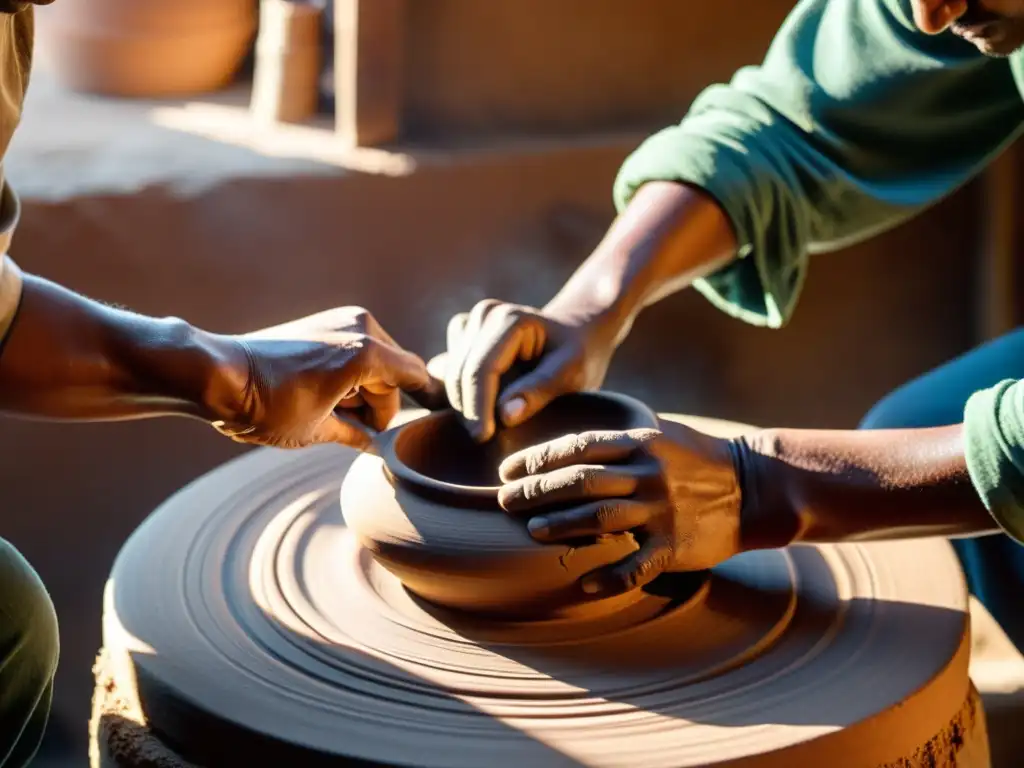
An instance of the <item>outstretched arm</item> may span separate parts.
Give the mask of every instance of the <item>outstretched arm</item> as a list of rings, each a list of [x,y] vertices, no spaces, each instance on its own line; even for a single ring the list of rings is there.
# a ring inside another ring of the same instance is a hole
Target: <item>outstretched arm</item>
[[[1000,527],[986,509],[971,480],[966,457],[963,424],[938,428],[896,430],[834,431],[775,429],[756,432],[740,442],[737,453],[743,492],[744,548],[760,548],[800,542],[835,542],[935,536],[958,536],[996,531]]]
[[[1003,531],[1024,543],[1024,381],[1007,380],[972,395],[966,405],[962,424],[926,429],[845,431],[775,429],[760,431],[737,441],[735,455],[743,492],[743,517],[749,546],[771,546],[799,542],[883,539],[931,535],[954,536]]]
[[[744,551],[811,542],[842,542],[929,536],[963,536],[1003,530],[1024,542],[1024,382],[1005,382],[970,398],[963,424],[931,429],[844,431],[777,429],[759,430],[731,441],[713,437],[669,421],[659,430],[575,434],[516,453],[502,464],[501,504],[509,513],[528,518],[528,529],[539,542],[566,541],[604,534],[632,532],[641,546],[636,555],[584,578],[583,589],[602,594],[621,592],[646,583],[665,570],[705,569]]]
[[[40,278],[24,274],[20,300],[0,356],[0,409],[8,413],[46,418],[103,420],[179,414],[215,421],[218,401],[225,401],[245,383],[247,364],[243,349],[225,338],[204,332],[177,318],[157,319],[106,306]],[[9,260],[4,268],[9,281],[16,267]]]
[[[646,140],[622,166],[614,189],[620,215],[598,247],[550,303],[539,309],[487,301],[452,322],[445,373],[449,399],[481,440],[493,435],[496,418],[510,427],[533,415],[560,393],[600,386],[612,354],[644,307],[691,284],[723,311],[757,325],[781,327],[794,312],[812,252],[833,249],[892,227],[942,198],[973,177],[1022,130],[1024,111],[1008,62],[983,56],[971,45],[948,33],[932,37],[916,29],[907,0],[800,0],[778,32],[762,64],[740,70],[729,83],[711,86],[697,98],[682,121]],[[518,360],[532,363],[532,372],[502,378]]]
[[[751,323],[776,327],[786,322],[796,307],[811,253],[832,250],[894,226],[946,196],[973,177],[1020,133],[1024,110],[1007,60],[988,57],[950,32],[931,37],[916,28],[907,0],[801,0],[788,15],[760,66],[741,68],[728,84],[712,85],[697,98],[681,123],[652,136],[623,164],[615,184],[615,201],[623,212],[642,201],[638,193],[652,182],[674,182],[696,188],[720,205],[733,231],[736,245],[728,262],[703,274],[688,268],[697,289],[720,308]],[[680,275],[658,280],[647,290],[652,296],[689,283]],[[599,249],[595,257],[613,265]]]
[[[399,347],[365,309],[344,306],[276,327],[238,336],[209,333],[177,318],[153,318],[103,305],[38,277],[22,275],[11,259],[4,257],[0,280],[0,411],[29,417],[84,420],[115,420],[179,414],[205,420],[230,437],[243,442],[286,448],[326,442],[339,442],[361,448],[369,447],[375,430],[383,429],[399,408],[400,391],[423,392],[432,385],[423,360]]]

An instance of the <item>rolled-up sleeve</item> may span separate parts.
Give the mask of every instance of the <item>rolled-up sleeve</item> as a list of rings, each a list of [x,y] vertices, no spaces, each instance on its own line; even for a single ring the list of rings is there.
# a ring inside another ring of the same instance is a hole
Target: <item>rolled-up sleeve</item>
[[[930,37],[915,30],[907,0],[801,0],[781,27],[762,65],[741,69],[729,84],[711,86],[695,100],[683,122],[652,136],[626,160],[615,183],[615,203],[621,212],[638,188],[649,181],[678,181],[700,187],[718,201],[732,222],[739,248],[734,262],[694,286],[722,310],[753,324],[779,327],[790,318],[800,293],[810,253],[838,248],[891,227],[964,184],[1020,132],[1024,108],[1007,61],[983,57],[974,47],[948,34]]]
[[[967,402],[964,419],[965,456],[971,480],[986,507],[1003,530],[1020,543],[1024,544],[1024,381],[1006,380],[991,388],[977,392]]]

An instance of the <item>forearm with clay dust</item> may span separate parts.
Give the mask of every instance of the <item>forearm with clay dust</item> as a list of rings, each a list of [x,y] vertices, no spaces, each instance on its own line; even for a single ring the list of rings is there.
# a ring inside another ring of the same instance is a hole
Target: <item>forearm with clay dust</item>
[[[712,198],[696,188],[678,182],[648,182],[639,189],[626,209],[615,221],[600,244],[545,308],[561,318],[588,321],[597,318],[606,319],[620,330],[616,342],[623,341],[639,312],[668,295],[717,270],[734,258],[737,244],[730,223],[724,212]]]
[[[40,278],[26,274],[19,308],[0,355],[0,412],[39,418],[94,420],[120,420],[162,415],[181,415],[209,419],[207,404],[215,399],[227,366],[223,356],[230,345],[175,318],[152,318],[103,305]]]
[[[842,431],[779,429],[757,431],[737,442],[743,490],[744,547],[749,549],[784,546],[792,543],[860,541],[935,536],[960,536],[998,531],[998,527],[982,503],[971,482],[965,461],[962,425],[925,429]]]

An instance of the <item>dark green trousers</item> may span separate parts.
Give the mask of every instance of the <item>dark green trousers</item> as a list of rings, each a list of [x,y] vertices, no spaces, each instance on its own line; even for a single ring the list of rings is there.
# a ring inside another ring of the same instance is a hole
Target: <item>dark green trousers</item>
[[[5,768],[20,768],[29,764],[40,744],[46,725],[52,700],[53,680],[59,653],[58,626],[52,602],[41,580],[33,568],[12,545],[0,538],[0,767]]]

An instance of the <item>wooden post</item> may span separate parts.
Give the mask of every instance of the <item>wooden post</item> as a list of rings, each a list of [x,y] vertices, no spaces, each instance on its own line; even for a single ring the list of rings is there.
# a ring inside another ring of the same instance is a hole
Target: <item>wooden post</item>
[[[395,141],[401,133],[401,119],[404,18],[404,0],[335,0],[335,117],[337,134],[353,146],[373,146]]]
[[[321,9],[317,6],[285,0],[261,0],[259,33],[255,47],[256,57],[250,110],[259,122],[303,122],[317,112],[318,86],[321,64]]]
[[[1015,265],[1021,230],[1019,222],[1021,200],[1018,176],[1020,165],[1019,145],[1014,145],[1000,156],[986,171],[982,179],[983,245],[979,262],[976,301],[976,318],[978,342],[984,342],[1004,334],[1016,326],[1018,321],[1016,294],[1018,287]]]

